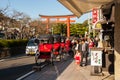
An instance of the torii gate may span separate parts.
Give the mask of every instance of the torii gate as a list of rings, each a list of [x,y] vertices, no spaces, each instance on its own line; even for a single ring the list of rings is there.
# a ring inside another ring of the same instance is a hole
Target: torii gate
[[[42,15],[38,15],[42,18],[40,19],[45,19],[45,21],[41,21],[47,24],[46,29],[47,34],[48,33],[49,25],[49,23],[66,23],[67,25],[67,37],[70,37],[70,24],[71,22],[75,22],[75,20],[70,20],[70,18],[76,18],[76,16],[74,15],[62,15],[54,16]],[[49,21],[52,19],[56,19],[53,21]],[[66,19],[64,20],[59,20],[61,19]]]

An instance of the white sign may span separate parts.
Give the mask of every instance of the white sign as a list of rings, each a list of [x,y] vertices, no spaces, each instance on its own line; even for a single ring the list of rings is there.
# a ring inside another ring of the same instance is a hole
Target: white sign
[[[94,66],[102,66],[102,51],[91,51],[91,65]]]

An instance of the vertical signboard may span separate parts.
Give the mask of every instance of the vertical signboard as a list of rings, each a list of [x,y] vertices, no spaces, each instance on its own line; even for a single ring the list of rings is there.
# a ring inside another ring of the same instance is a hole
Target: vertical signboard
[[[97,52],[97,50],[93,50],[93,52],[91,49],[91,66],[102,66],[102,51],[98,50]]]
[[[92,20],[93,18],[92,23],[94,24],[98,19],[98,10],[99,9],[93,8],[92,13]]]

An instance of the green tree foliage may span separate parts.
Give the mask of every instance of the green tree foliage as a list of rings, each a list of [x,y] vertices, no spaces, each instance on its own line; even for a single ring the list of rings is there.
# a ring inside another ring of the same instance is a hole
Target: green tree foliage
[[[71,24],[70,29],[70,34],[71,36],[76,35],[74,36],[84,35],[86,30],[88,33],[88,24],[87,20],[82,23],[84,24],[77,23]],[[67,25],[66,24],[58,23],[59,24],[54,24],[51,26],[53,29],[53,34],[55,34],[66,35],[67,33]]]
[[[76,35],[76,36],[80,35],[84,35],[86,33],[84,32],[88,30],[88,27],[85,25],[78,23],[74,23],[76,24],[71,24],[70,31],[71,36],[72,35]]]
[[[16,40],[12,39],[14,40],[10,39],[12,40],[0,40],[0,48],[8,48],[15,47],[26,46],[28,41],[27,39],[20,39]]]
[[[57,23],[59,24],[55,24],[51,27],[53,27],[53,33],[56,34],[65,35],[67,33],[67,29],[66,24]]]

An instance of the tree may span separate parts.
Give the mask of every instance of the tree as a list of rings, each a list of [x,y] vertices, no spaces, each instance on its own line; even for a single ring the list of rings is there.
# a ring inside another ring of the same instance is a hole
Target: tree
[[[66,24],[60,23],[52,25],[53,29],[53,33],[55,34],[66,35],[67,31],[67,29]]]
[[[24,38],[22,37],[27,38],[27,35],[29,35],[28,26],[29,28],[29,22],[31,21],[31,17],[30,19],[29,15],[25,14],[25,13],[14,10],[10,10],[13,12],[9,12],[8,7],[8,5],[6,8],[0,9],[0,26],[2,26],[2,30],[4,30],[7,37],[8,36],[14,35],[19,32],[16,31],[18,30],[12,30],[11,32],[11,29],[19,29],[20,33],[18,34],[21,35],[21,38]],[[17,37],[16,35],[15,37]]]
[[[8,6],[4,8],[1,8],[0,11],[0,22],[2,27],[4,27],[7,23],[9,19],[10,21],[10,18],[6,15],[8,11]]]
[[[80,35],[84,36],[86,31],[88,31],[88,25],[86,20],[85,23],[82,24],[78,23],[71,24],[70,29],[70,35],[73,36],[74,35],[75,36],[79,36]],[[53,33],[55,34],[66,35],[67,33],[67,25],[62,23],[60,23],[51,25],[53,28]]]
[[[31,29],[34,28],[35,28],[35,34],[38,35],[42,34],[46,34],[46,24],[42,24],[42,22],[41,21],[36,19],[36,20],[31,21],[29,24]]]
[[[70,29],[70,34],[73,35],[77,36],[82,35],[86,34],[85,33],[86,30],[87,32],[87,26],[83,26],[83,24],[77,23],[73,24],[71,24]]]

